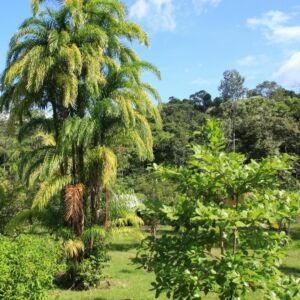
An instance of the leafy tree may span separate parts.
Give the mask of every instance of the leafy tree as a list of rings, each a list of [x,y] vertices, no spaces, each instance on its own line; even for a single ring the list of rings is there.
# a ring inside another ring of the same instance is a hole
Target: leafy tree
[[[240,98],[245,94],[246,90],[243,85],[244,85],[245,78],[241,76],[237,70],[226,70],[223,74],[223,79],[220,84],[219,88],[218,88],[221,94],[222,101],[232,100],[231,105],[231,115],[230,119],[231,127],[231,135],[232,149],[235,153],[236,149],[236,106],[235,101]]]
[[[154,150],[155,160],[158,163],[165,163],[179,166],[186,163],[191,153],[191,149],[190,144],[198,139],[193,134],[194,132],[199,130],[204,123],[207,115],[195,108],[195,103],[191,100],[181,100],[171,97],[169,102],[162,105],[161,112],[163,123],[163,130],[155,132]]]
[[[145,263],[155,272],[156,280],[153,285],[157,296],[164,292],[174,299],[200,299],[209,293],[216,293],[220,299],[239,299],[252,292],[258,291],[268,299],[293,299],[299,292],[296,280],[288,277],[279,271],[283,248],[289,240],[285,233],[274,229],[275,225],[281,221],[286,222],[294,218],[298,210],[298,195],[281,190],[281,181],[279,176],[290,171],[289,156],[268,157],[259,162],[253,160],[245,164],[245,156],[241,154],[224,152],[224,138],[216,122],[209,120],[207,131],[210,140],[206,146],[194,146],[194,155],[188,166],[175,169],[158,168],[161,175],[177,183],[182,196],[171,206],[165,206],[163,210],[167,224],[173,227],[174,234],[164,235],[159,239],[149,238],[144,244],[147,251]]]
[[[200,90],[200,91],[193,94],[189,97],[191,101],[193,101],[195,105],[195,107],[201,111],[205,112],[211,105],[212,107],[212,98],[210,94],[204,90]]]
[[[248,97],[255,96],[259,96],[270,97],[280,90],[282,90],[282,87],[275,82],[273,81],[264,81],[256,86],[256,88],[247,92]]]
[[[281,153],[289,153],[293,155],[299,155],[299,115],[300,115],[299,108],[300,103],[299,98],[282,97],[278,99],[257,96],[246,99],[240,100],[236,102],[236,147],[238,152],[242,152],[249,158],[259,159],[269,155],[275,155]],[[223,125],[227,139],[230,139],[230,121],[232,110],[231,103],[224,103],[216,110],[211,110],[211,115],[216,116],[224,120]]]
[[[241,76],[241,74],[236,70],[225,70],[223,74],[223,80],[221,80],[219,88],[218,88],[221,94],[221,99],[222,97],[223,101],[230,100],[235,100],[239,99],[244,95],[246,90],[244,87],[245,78]]]

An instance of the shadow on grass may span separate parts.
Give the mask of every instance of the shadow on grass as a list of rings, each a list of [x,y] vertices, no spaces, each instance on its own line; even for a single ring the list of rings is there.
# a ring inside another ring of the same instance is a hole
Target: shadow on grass
[[[133,271],[126,269],[122,269],[118,272],[126,274],[130,274],[134,272]]]
[[[288,275],[293,275],[300,276],[300,269],[295,267],[282,266],[281,268],[280,266],[280,270]]]
[[[291,238],[294,240],[300,240],[300,228],[292,228],[291,233]]]
[[[140,268],[141,265],[142,267],[144,260],[144,259],[138,256],[137,256],[130,258],[130,262],[131,261],[133,265],[137,265],[138,267],[136,268]]]
[[[141,244],[137,243],[123,243],[121,244],[111,244],[109,248],[109,250],[114,251],[118,251],[125,252],[130,250],[135,249]]]

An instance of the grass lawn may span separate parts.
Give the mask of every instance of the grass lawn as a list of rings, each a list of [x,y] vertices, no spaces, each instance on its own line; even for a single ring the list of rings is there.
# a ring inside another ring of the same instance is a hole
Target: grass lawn
[[[136,249],[139,243],[134,239],[130,237],[124,237],[126,238],[121,238],[112,243],[110,254],[111,258],[110,265],[105,270],[105,274],[107,274],[107,281],[111,285],[108,287],[106,282],[103,283],[103,287],[95,290],[79,292],[55,290],[50,296],[51,300],[57,299],[68,300],[78,299],[89,300],[87,299],[96,300],[123,300],[127,299],[134,300],[150,300],[154,299],[154,292],[149,290],[151,287],[151,282],[154,278],[153,274],[149,273],[142,269],[138,269],[136,264],[134,264],[132,260],[136,257]],[[160,299],[168,299],[165,297],[160,297]]]
[[[149,273],[142,269],[138,269],[136,264],[131,261],[135,258],[138,242],[132,238],[128,237],[117,239],[112,245],[110,250],[111,260],[109,267],[104,270],[107,275],[107,282],[104,282],[101,288],[93,290],[80,292],[57,290],[53,291],[49,296],[49,300],[134,300],[155,300],[154,292],[150,291],[152,282],[154,278],[153,274]],[[291,244],[282,268],[285,272],[294,274],[296,276],[300,277],[300,220],[296,225],[292,226],[292,236],[294,240]],[[248,300],[260,300],[261,298],[257,295],[251,295]],[[168,298],[162,295],[159,299],[163,300]],[[206,297],[207,300],[216,299],[212,297]]]

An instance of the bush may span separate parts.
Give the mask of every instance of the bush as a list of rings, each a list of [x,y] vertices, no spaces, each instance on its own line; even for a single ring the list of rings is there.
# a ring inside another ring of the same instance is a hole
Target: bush
[[[86,290],[90,288],[95,288],[99,286],[101,279],[104,279],[103,269],[109,259],[107,252],[107,245],[104,241],[98,240],[95,243],[94,248],[90,254],[88,258],[84,258],[77,267],[75,276],[76,288],[82,290]]]
[[[0,236],[0,299],[19,300],[24,299],[33,300],[44,299],[48,290],[52,288],[55,275],[59,269],[59,260],[61,256],[61,247],[59,243],[48,237],[39,237],[27,235],[22,235],[11,241],[8,237]]]
[[[101,240],[99,237],[94,240],[93,249],[89,249],[89,244],[85,247],[82,241],[79,240],[75,241],[70,240],[65,244],[65,248],[67,253],[67,270],[57,279],[57,283],[60,287],[65,288],[77,290],[87,290],[90,288],[94,288],[99,286],[100,282],[104,277],[103,273],[103,269],[107,262],[110,258],[107,253],[107,243],[102,238]]]

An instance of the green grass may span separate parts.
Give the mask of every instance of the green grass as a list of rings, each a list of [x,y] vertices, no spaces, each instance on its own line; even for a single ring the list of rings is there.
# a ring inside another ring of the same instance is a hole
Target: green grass
[[[143,269],[139,269],[138,267],[133,261],[136,255],[138,242],[132,238],[128,237],[124,237],[119,239],[112,243],[110,254],[111,258],[110,265],[105,270],[105,274],[107,274],[107,278],[100,288],[94,290],[77,292],[73,291],[57,290],[50,293],[49,300],[155,300],[154,293],[151,289],[151,283],[154,279],[154,274],[147,272]],[[283,263],[282,270],[287,273],[300,277],[300,219],[299,222],[292,227],[292,233],[293,241],[290,246],[285,259]],[[260,300],[261,298],[257,295],[251,295],[248,300]],[[163,300],[168,299],[164,296],[162,296],[158,299]],[[213,297],[204,298],[208,300],[217,299]]]
[[[290,245],[285,258],[283,262],[282,269],[282,270],[288,274],[292,274],[297,277],[300,277],[300,218],[299,218],[296,224],[292,225],[291,229],[291,233],[292,241]]]
[[[138,269],[136,264],[133,261],[136,256],[136,250],[139,243],[135,239],[128,237],[121,238],[112,243],[111,249],[109,253],[111,257],[110,265],[105,270],[105,274],[107,274],[107,279],[99,289],[88,291],[79,292],[56,290],[50,294],[50,299],[65,300],[81,299],[84,300],[123,300],[127,299],[134,300],[151,300],[155,299],[153,291],[150,291],[151,287],[151,283],[154,279],[154,275],[142,269]],[[158,299],[168,299],[165,297],[161,297]]]

